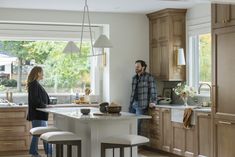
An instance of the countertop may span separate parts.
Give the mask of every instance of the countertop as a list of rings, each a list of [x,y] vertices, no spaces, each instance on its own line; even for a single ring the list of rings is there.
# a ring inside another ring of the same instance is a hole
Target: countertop
[[[99,105],[97,104],[57,104],[53,105],[48,105],[53,108],[69,107],[99,107]],[[18,105],[14,103],[5,104],[7,103],[5,103],[3,104],[4,103],[0,104],[0,109],[8,108],[6,109],[13,108],[26,108],[29,106],[27,105]]]
[[[98,108],[92,107],[70,107],[62,108],[48,107],[50,108],[46,108],[42,109],[40,108],[36,109],[41,111],[55,114],[71,118],[74,118],[78,120],[117,120],[134,119],[151,119],[151,116],[143,115],[137,115],[125,112],[121,112],[120,114],[102,114],[99,110]],[[87,115],[83,115],[80,110],[83,108],[87,108],[91,110],[90,114]],[[94,114],[99,114],[97,115]]]
[[[170,105],[157,105],[157,108],[163,108],[176,109],[183,110],[187,108],[191,108],[196,112],[211,112],[211,107],[206,107],[194,106],[190,106],[190,105],[187,107],[183,105],[177,104],[174,104]]]

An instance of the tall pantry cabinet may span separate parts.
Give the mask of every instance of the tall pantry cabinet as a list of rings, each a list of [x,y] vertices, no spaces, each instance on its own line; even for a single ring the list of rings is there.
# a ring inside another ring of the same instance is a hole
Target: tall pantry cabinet
[[[235,157],[235,151],[234,147],[235,143],[235,86],[234,82],[235,80],[235,6],[227,4],[212,4],[212,34],[213,50],[212,54],[213,74],[213,78],[212,85],[213,83],[212,95],[213,107],[212,105],[213,121],[213,152],[213,157]]]
[[[158,80],[165,81],[184,81],[186,77],[185,72],[185,66],[177,66],[177,56],[178,48],[185,48],[185,19],[186,9],[165,9],[163,10],[148,14],[150,31],[150,70],[151,74],[155,76]]]

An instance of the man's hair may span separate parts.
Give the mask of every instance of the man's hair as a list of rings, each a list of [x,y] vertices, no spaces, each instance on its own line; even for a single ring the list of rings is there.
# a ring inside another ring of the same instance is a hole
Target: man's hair
[[[138,60],[134,63],[137,64],[135,63],[140,63],[143,68],[144,66],[144,72],[146,70],[147,64],[146,65],[145,61],[141,60]]]

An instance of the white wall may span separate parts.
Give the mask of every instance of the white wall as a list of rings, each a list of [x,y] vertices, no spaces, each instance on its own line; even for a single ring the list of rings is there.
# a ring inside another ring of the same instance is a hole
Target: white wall
[[[134,64],[135,60],[140,59],[144,59],[148,64],[149,56],[149,35],[148,20],[146,16],[142,14],[126,14],[104,13],[90,13],[91,23],[98,24],[108,24],[110,32],[110,38],[113,44],[113,48],[110,49],[109,62],[110,64],[104,69],[105,73],[105,77],[104,80],[108,81],[103,83],[105,84],[104,92],[106,100],[111,101],[115,101],[123,105],[123,111],[128,109],[131,86],[131,78],[134,73]],[[9,9],[0,9],[0,23],[6,22],[31,23],[46,23],[69,24],[80,24],[82,19],[82,13],[76,12],[66,11],[31,10]]]

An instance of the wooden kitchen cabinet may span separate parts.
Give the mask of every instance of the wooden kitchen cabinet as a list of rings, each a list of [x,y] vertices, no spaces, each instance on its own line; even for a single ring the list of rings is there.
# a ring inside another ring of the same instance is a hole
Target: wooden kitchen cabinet
[[[216,29],[216,28],[220,28],[224,27],[231,26],[235,25],[235,7],[234,5],[226,4],[213,4],[212,7],[212,27]]]
[[[197,136],[196,142],[197,140],[196,149],[196,155],[200,156],[201,157],[210,157],[211,143],[211,113],[207,113],[200,112],[196,113],[197,120],[196,129],[196,138]]]
[[[223,8],[226,14],[222,14],[228,18],[227,23],[223,24],[216,24],[216,20],[214,20],[212,32],[212,58],[213,56],[212,63],[213,74],[212,81],[212,125],[213,123],[212,130],[213,130],[212,139],[213,149],[210,156],[217,157],[235,157],[235,150],[233,147],[235,143],[235,135],[234,137],[235,129],[235,104],[234,106],[235,98],[234,96],[235,88],[234,80],[235,76],[235,67],[234,65],[235,55],[234,51],[235,47],[234,40],[235,42],[235,5],[229,5],[214,4],[212,7],[212,19],[217,19],[221,20],[222,16],[219,9]]]
[[[29,123],[26,119],[27,113],[27,108],[1,108],[0,111],[0,154],[3,155],[11,153],[9,154],[13,155],[13,151],[19,151],[28,150],[29,146]]]
[[[195,126],[190,127],[192,128],[186,129],[184,128],[182,123],[180,123],[172,122],[172,141],[171,139],[172,145],[172,153],[182,156],[193,157],[195,156]]]
[[[172,130],[171,121],[171,110],[166,108],[162,108],[161,111],[160,123],[161,133],[161,149],[167,152],[171,152],[171,134],[172,136],[171,132]]]
[[[160,136],[161,138],[160,123],[160,108],[152,108],[154,109],[149,109],[149,115],[153,117],[152,118],[149,123],[149,130],[148,128],[149,132],[150,146],[151,148],[160,149],[161,147],[161,143]]]
[[[149,19],[150,27],[150,71],[158,80],[169,81],[184,81],[186,77],[185,74],[185,66],[177,66],[177,53],[178,48],[185,48],[185,19],[186,9],[166,9],[161,11],[155,12],[147,15]]]
[[[215,125],[215,136],[216,141],[214,141],[216,144],[215,156],[218,157],[234,157],[235,155],[234,147],[235,143],[235,134],[234,136],[235,130],[235,121],[227,120],[222,120],[218,119],[214,121]]]

